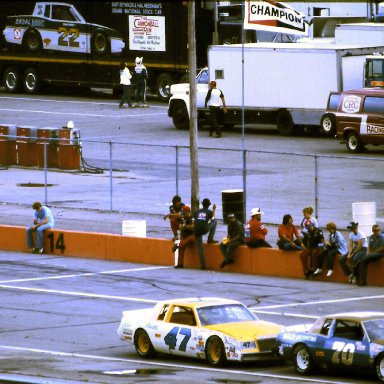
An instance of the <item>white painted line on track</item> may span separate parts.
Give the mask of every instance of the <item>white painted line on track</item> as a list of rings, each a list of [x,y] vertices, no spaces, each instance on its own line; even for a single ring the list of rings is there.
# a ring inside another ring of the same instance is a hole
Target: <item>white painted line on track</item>
[[[46,354],[61,357],[72,357],[99,360],[132,363],[173,368],[180,368],[188,370],[194,370],[212,372],[219,372],[258,377],[262,377],[287,380],[291,381],[300,382],[322,383],[327,384],[350,384],[350,382],[342,381],[323,380],[316,378],[299,377],[295,376],[281,375],[269,373],[253,372],[239,370],[214,368],[179,364],[162,363],[146,360],[119,358],[104,356],[93,355],[46,350],[30,348],[15,347],[4,345],[0,345],[0,349],[43,354]]]
[[[77,116],[99,117],[118,118],[129,118],[136,117],[134,118],[145,116],[145,117],[152,116],[158,117],[160,115],[167,115],[167,112],[161,112],[145,114],[146,115],[133,113],[127,114],[93,114],[87,113],[65,112],[50,111],[32,110],[27,110],[9,109],[3,108],[5,109],[0,109],[0,111],[13,112],[37,113],[42,114],[62,115]]]
[[[42,281],[47,280],[64,279],[68,278],[85,277],[110,274],[126,273],[142,271],[156,270],[161,269],[166,269],[173,268],[173,266],[159,266],[157,267],[146,267],[126,269],[116,270],[97,272],[91,272],[79,274],[63,275],[50,276],[46,277],[32,278],[20,279],[6,280],[0,281],[0,284],[6,284],[20,282]]]

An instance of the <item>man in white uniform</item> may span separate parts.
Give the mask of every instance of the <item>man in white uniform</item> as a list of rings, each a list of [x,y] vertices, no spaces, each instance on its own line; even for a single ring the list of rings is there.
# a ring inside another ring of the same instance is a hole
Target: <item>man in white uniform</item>
[[[227,111],[224,95],[220,89],[216,88],[216,81],[213,80],[209,82],[210,88],[207,94],[205,101],[205,107],[209,106],[210,124],[211,122],[210,136],[212,136],[214,131],[216,131],[216,137],[222,137],[219,121],[220,108],[223,104],[223,110],[225,114]]]

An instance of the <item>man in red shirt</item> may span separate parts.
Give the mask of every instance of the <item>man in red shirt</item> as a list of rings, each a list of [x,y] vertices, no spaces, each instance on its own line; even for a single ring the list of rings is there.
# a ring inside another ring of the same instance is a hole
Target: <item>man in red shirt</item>
[[[261,215],[265,213],[260,211],[260,208],[253,208],[251,211],[251,218],[245,226],[245,241],[247,246],[252,248],[265,247],[272,248],[272,246],[265,240],[268,230],[265,226],[261,221]]]

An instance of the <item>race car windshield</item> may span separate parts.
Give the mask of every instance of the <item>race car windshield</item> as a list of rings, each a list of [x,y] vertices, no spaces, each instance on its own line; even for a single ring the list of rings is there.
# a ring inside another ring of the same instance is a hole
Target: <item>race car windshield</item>
[[[377,320],[373,320],[365,321],[363,323],[364,327],[369,337],[370,341],[384,340],[384,319],[375,319]]]
[[[198,308],[197,311],[202,326],[208,325],[228,323],[238,322],[253,321],[257,320],[257,317],[245,307],[242,305],[234,304],[232,305],[220,305]]]

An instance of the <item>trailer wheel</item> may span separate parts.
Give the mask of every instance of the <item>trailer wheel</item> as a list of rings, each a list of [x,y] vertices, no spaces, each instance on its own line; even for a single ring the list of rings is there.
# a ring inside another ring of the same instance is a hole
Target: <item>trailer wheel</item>
[[[358,134],[354,132],[351,132],[347,134],[346,145],[349,152],[355,153],[359,153],[363,151],[364,150],[364,146]]]
[[[282,135],[289,136],[293,135],[294,131],[294,123],[291,114],[288,110],[284,109],[283,109],[278,112],[278,113],[276,121],[277,128],[280,134]]]
[[[24,35],[22,44],[24,48],[24,49],[30,53],[37,53],[41,51],[42,47],[42,41],[40,33],[36,30],[35,29],[31,29],[27,31],[26,31]]]
[[[19,89],[20,83],[20,79],[19,72],[16,67],[10,67],[6,69],[4,73],[3,82],[6,92],[11,93],[16,93]]]
[[[102,56],[108,53],[110,49],[109,48],[109,43],[108,39],[104,33],[100,32],[96,32],[93,36],[91,42],[91,47],[92,53],[93,53],[99,56]]]
[[[172,117],[173,123],[176,128],[180,130],[188,130],[189,128],[189,118],[187,109],[184,102],[180,101],[175,101],[172,106],[172,110],[171,108],[172,113]]]
[[[31,67],[32,68],[26,68],[28,69],[24,72],[23,83],[23,87],[25,92],[30,94],[34,94],[37,93],[40,87],[40,79],[38,73],[35,69]]]
[[[322,116],[320,126],[320,133],[324,135],[329,137],[334,135],[335,134],[336,126],[335,116],[332,114],[327,113]]]
[[[157,95],[161,101],[167,102],[169,100],[170,94],[170,86],[174,83],[172,78],[169,74],[165,73],[162,73],[158,78],[156,83]]]

